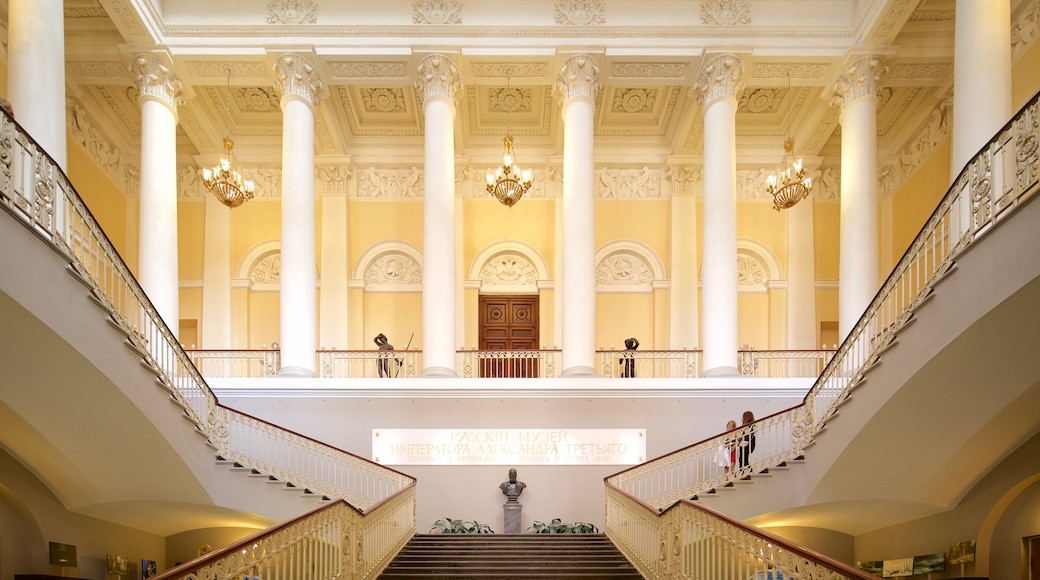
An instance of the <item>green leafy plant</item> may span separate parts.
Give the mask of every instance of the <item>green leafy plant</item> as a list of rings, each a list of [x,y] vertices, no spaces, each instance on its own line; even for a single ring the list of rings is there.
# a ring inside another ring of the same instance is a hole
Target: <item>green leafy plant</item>
[[[533,533],[556,534],[568,533],[573,534],[580,534],[599,533],[599,529],[594,524],[583,522],[565,523],[559,518],[555,518],[548,524],[538,521],[533,522],[533,525],[527,529],[533,531]]]
[[[471,522],[458,519],[453,519],[449,517],[435,521],[429,533],[450,534],[493,534],[493,531],[488,524],[483,524],[475,520]]]

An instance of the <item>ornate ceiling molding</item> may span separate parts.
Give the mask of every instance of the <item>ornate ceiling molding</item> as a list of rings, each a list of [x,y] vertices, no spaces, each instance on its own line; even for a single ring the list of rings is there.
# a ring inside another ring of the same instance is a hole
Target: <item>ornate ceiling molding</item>
[[[555,24],[581,26],[602,25],[606,23],[604,12],[604,3],[600,0],[556,0],[555,7]]]
[[[662,173],[660,169],[651,169],[647,167],[639,169],[600,169],[595,171],[594,186],[594,197],[601,200],[610,199],[658,199],[663,197],[661,184],[662,180]]]
[[[461,14],[462,6],[460,2],[448,0],[424,0],[413,3],[413,9],[412,20],[414,24],[439,25],[457,25],[462,24]]]
[[[313,0],[269,0],[268,6],[267,24],[286,24],[290,25],[303,24],[317,24],[317,2]]]
[[[746,0],[706,0],[701,5],[701,23],[708,26],[728,26],[751,25],[751,3]]]
[[[408,169],[383,169],[371,167],[357,171],[358,184],[357,191],[357,198],[386,199],[423,199],[424,187],[424,172],[414,166]]]
[[[620,79],[664,79],[679,80],[684,78],[689,64],[680,62],[612,62],[610,77]]]

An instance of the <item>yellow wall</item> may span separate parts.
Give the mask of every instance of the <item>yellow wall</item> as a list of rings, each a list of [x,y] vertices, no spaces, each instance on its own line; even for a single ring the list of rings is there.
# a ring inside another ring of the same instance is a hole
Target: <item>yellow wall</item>
[[[609,349],[624,350],[624,339],[634,336],[640,343],[639,350],[654,350],[654,297],[652,293],[598,293],[597,299],[595,344],[597,349]]]
[[[127,198],[100,168],[91,160],[86,152],[74,140],[67,140],[67,155],[68,161],[67,174],[71,183],[123,259],[134,269],[136,264],[130,265],[128,247],[131,243],[136,245],[136,240],[129,240],[127,233]]]
[[[896,264],[944,196],[948,192],[950,177],[951,139],[946,139],[943,143],[936,147],[929,158],[897,189],[892,199],[892,263]],[[881,272],[885,277],[889,272]]]
[[[670,220],[670,202],[666,200],[611,200],[597,202],[595,206],[595,243],[596,249],[608,242],[622,238],[640,241],[651,247],[665,265],[665,276],[669,277],[671,235]]]
[[[1012,101],[1013,113],[1026,104],[1040,89],[1040,42],[1035,42],[1025,51],[1013,65],[1012,72]]]

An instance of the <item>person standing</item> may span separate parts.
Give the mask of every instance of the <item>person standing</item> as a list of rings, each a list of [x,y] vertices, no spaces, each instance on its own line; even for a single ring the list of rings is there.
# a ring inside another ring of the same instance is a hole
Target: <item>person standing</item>
[[[731,440],[725,439],[718,447],[715,459],[715,464],[723,469],[723,473],[726,474],[730,472],[736,460],[736,447]],[[726,423],[726,432],[727,434],[736,429],[736,423],[733,419]]]
[[[737,456],[737,460],[738,469],[742,470],[749,465],[750,454],[755,450],[756,443],[755,428],[753,424],[755,420],[753,413],[750,411],[745,411],[742,416],[741,436],[738,443]],[[750,480],[750,472],[743,477]]]

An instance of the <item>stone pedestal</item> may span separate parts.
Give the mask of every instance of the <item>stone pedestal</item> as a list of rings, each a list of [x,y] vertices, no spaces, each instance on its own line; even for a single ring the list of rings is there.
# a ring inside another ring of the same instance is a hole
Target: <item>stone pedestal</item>
[[[504,519],[504,533],[510,534],[521,533],[521,519],[522,505],[517,502],[507,502],[503,505]]]

